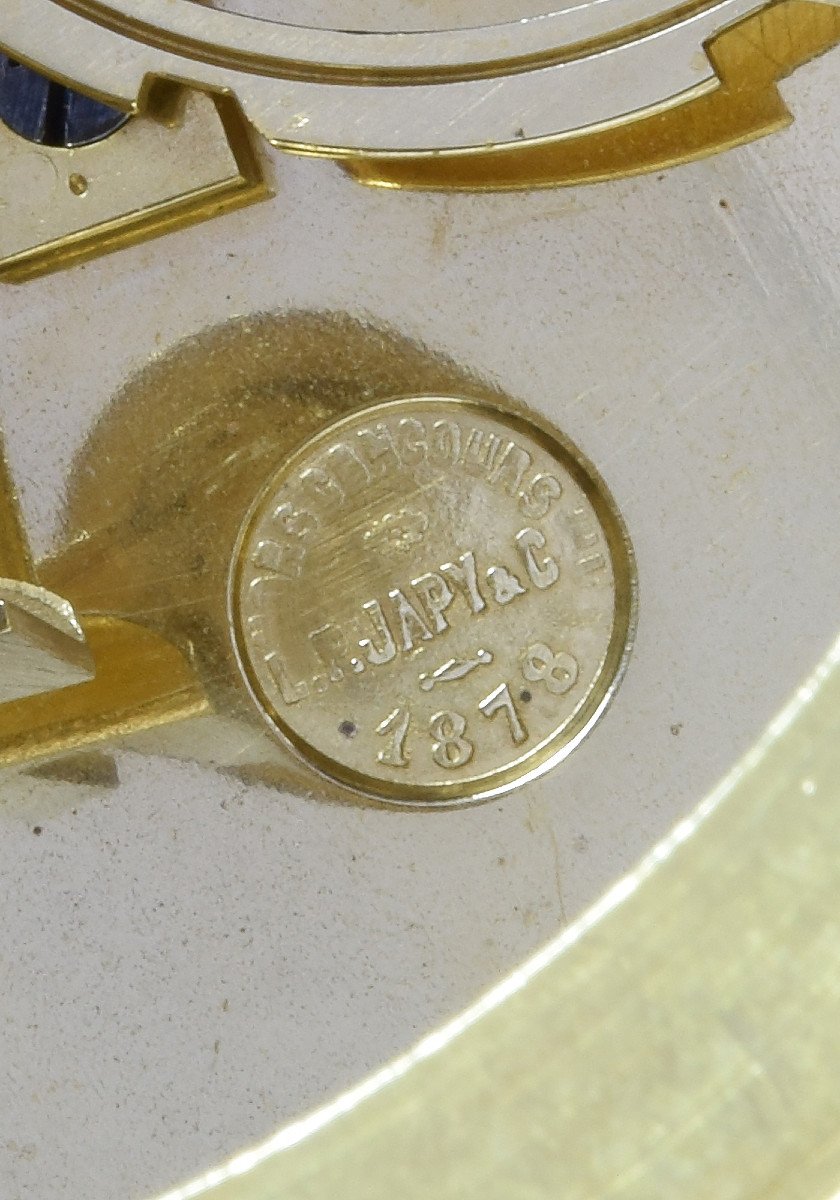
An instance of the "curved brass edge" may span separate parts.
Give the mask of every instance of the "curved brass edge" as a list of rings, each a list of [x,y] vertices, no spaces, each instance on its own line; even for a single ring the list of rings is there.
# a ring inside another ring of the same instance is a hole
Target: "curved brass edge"
[[[778,91],[776,82],[799,66],[840,43],[840,7],[817,0],[782,0],[730,27],[707,44],[707,54],[721,82],[713,91],[687,94],[681,102],[599,130],[475,154],[442,153],[437,156],[357,158],[342,164],[357,182],[372,186],[453,191],[488,191],[578,185],[660,170],[738,146],[784,128],[793,120]]]
[[[203,34],[199,23],[193,36],[143,19],[116,12],[100,0],[51,0],[54,4],[101,28],[117,32],[132,41],[182,59],[260,77],[320,83],[341,83],[359,86],[406,86],[450,83],[493,78],[554,66],[621,46],[668,29],[678,23],[713,9],[719,0],[686,0],[658,14],[620,27],[607,34],[582,39],[528,53],[511,52],[502,57],[458,65],[387,65],[373,61],[364,65],[344,66],[337,63],[309,62],[284,56],[273,48],[260,54],[234,45],[225,45]],[[273,47],[283,35],[319,32],[286,26],[276,21],[262,21],[267,26],[266,41]],[[428,35],[419,33],[387,34],[395,48]],[[340,29],[340,35],[370,43],[377,35]],[[508,41],[510,45],[523,21],[508,25]],[[203,14],[209,31],[219,12]],[[260,19],[239,15],[240,22],[250,24]],[[453,38],[454,30],[430,36]]]
[[[80,620],[95,664],[95,678],[73,687],[0,705],[0,768],[17,767],[105,743],[156,727],[207,713],[211,706],[184,656],[160,636],[135,624],[107,617],[93,616]]]
[[[332,158],[433,155],[460,147],[463,153],[481,153],[485,147],[518,144],[516,112],[527,113],[528,135],[534,139],[599,127],[633,111],[649,110],[701,83],[714,87],[714,72],[698,48],[716,31],[770,0],[690,0],[663,13],[667,0],[627,0],[611,28],[607,5],[574,6],[515,21],[463,30],[374,33],[292,27],[196,5],[158,0],[140,13],[137,0],[8,0],[0,9],[0,32],[27,61],[37,60],[48,75],[77,77],[79,86],[98,96],[120,93],[123,107],[132,108],[148,76],[162,75],[234,93],[258,132],[288,152]],[[391,99],[400,110],[399,119],[388,120]],[[140,28],[124,28],[124,21],[140,20]],[[403,83],[409,95],[393,94]]]
[[[27,242],[10,252],[0,238],[0,282],[21,283],[67,268],[266,199],[272,195],[255,146],[255,136],[237,101],[228,95],[211,95],[218,119],[221,135],[231,154],[236,172],[211,184],[198,185],[185,168],[169,185],[174,195],[163,194],[152,203],[129,206],[128,210],[93,223],[88,228],[68,230],[70,218],[59,205],[50,205],[48,214],[42,218],[35,245]],[[47,157],[56,165],[56,174],[62,178],[70,169],[84,173],[89,156],[103,163],[107,171],[119,139],[134,138],[138,126],[127,126],[106,142],[72,151],[36,146],[31,152],[39,158]],[[146,114],[157,127],[174,125],[182,109],[186,88],[166,80],[151,81],[140,100],[140,115]],[[138,170],[143,164],[143,146],[134,148]],[[0,135],[19,144],[21,139],[1,128]],[[14,230],[14,212],[11,206],[9,229]],[[119,175],[117,163],[109,168]],[[4,150],[0,144],[0,163]]]
[[[580,1200],[712,1200],[825,1200],[840,1183],[840,995],[838,991],[840,862],[840,742],[835,735],[840,702],[840,641],[814,675],[718,789],[589,913],[462,1015],[351,1092],[220,1167],[166,1194],[161,1200],[394,1200],[463,1199]]]

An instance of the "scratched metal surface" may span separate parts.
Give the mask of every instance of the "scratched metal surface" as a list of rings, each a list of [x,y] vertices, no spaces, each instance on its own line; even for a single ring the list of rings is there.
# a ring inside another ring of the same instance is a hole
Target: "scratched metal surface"
[[[313,27],[404,31],[443,28],[468,28],[477,25],[475,4],[470,0],[414,0],[407,5],[396,0],[313,0],[215,0],[212,7],[238,13]],[[546,11],[544,0],[483,0],[480,12],[480,22],[485,25],[520,19],[526,16],[540,15]]]
[[[452,198],[365,192],[328,163],[277,159],[277,201],[0,296],[3,425],[34,544],[41,555],[60,544],[63,481],[95,423],[125,378],[163,350],[217,322],[254,311],[325,309],[374,318],[482,373],[562,426],[605,475],[631,531],[639,561],[641,604],[637,651],[619,699],[590,740],[546,780],[481,809],[428,816],[329,806],[220,777],[205,768],[125,752],[117,755],[117,776],[86,787],[24,779],[2,782],[0,880],[4,916],[0,1194],[22,1200],[141,1197],[196,1172],[355,1080],[475,997],[594,899],[709,788],[752,740],[835,636],[840,567],[835,544],[837,412],[840,148],[837,59],[829,56],[787,84],[798,118],[791,131],[767,143],[656,177],[558,193]]]

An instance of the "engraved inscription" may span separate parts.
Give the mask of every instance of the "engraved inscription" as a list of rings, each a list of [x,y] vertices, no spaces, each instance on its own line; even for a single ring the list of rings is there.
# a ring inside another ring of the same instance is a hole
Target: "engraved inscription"
[[[389,591],[389,597],[393,604],[399,627],[401,648],[407,653],[414,648],[416,638],[420,639],[431,640],[433,635],[418,607],[417,608],[401,589],[396,588]]]
[[[362,608],[367,615],[374,628],[373,636],[361,638],[358,643],[359,647],[366,654],[368,663],[376,666],[385,664],[396,657],[397,649],[391,629],[386,620],[380,604],[376,599],[363,603]]]
[[[449,770],[465,766],[472,759],[475,747],[464,735],[466,730],[466,720],[460,713],[449,711],[440,711],[431,718],[430,731],[433,738],[433,757],[436,764]]]
[[[429,520],[427,514],[415,509],[403,508],[394,512],[387,512],[373,520],[363,533],[363,544],[383,555],[395,554],[400,556],[410,554],[414,547],[421,542],[428,528]]]
[[[440,569],[442,574],[457,592],[465,598],[473,614],[481,613],[486,607],[486,603],[478,588],[475,555],[472,550],[460,555],[457,562],[449,562],[442,564]]]
[[[467,735],[467,717],[459,712],[443,710],[431,716],[429,728],[432,739],[432,757],[437,764],[448,769],[454,769],[468,763],[475,752],[475,743]],[[379,764],[400,769],[407,767],[410,761],[407,741],[412,722],[412,714],[408,708],[400,706],[388,714],[376,727],[377,734],[388,738],[388,745],[376,754]],[[508,683],[501,683],[476,704],[478,711],[489,719],[500,713],[505,717],[511,742],[518,747],[528,740],[529,734],[514,702]],[[492,663],[493,657],[489,652],[481,651],[475,660],[450,661],[431,675],[421,675],[420,688],[428,691],[438,682],[453,682],[463,678],[475,667]],[[554,680],[549,670],[555,665],[556,654],[543,670],[537,665],[538,679],[545,679],[550,691]],[[538,664],[542,663],[542,644],[537,644]]]
[[[378,761],[384,765],[400,768],[409,767],[409,757],[405,748],[406,739],[411,719],[409,711],[403,708],[396,708],[377,728],[377,733],[381,735],[390,735],[388,747],[377,754]]]
[[[503,567],[495,566],[488,568],[487,575],[488,582],[491,586],[494,600],[501,606],[509,604],[518,596],[524,595],[526,590],[516,576]]]
[[[237,653],[252,696],[287,747],[344,786],[396,803],[456,803],[497,793],[539,773],[571,749],[601,711],[623,663],[633,614],[632,571],[627,539],[610,499],[572,447],[524,417],[478,401],[421,397],[387,402],[347,416],[311,439],[268,483],[243,527],[231,584],[231,613]]]
[[[484,665],[488,665],[493,662],[493,653],[480,648],[475,658],[462,660],[451,659],[430,674],[422,672],[419,678],[420,688],[424,691],[430,691],[436,684],[456,681],[463,678],[478,667]]]
[[[517,546],[524,560],[529,579],[540,590],[547,589],[557,582],[559,575],[559,567],[555,559],[549,555],[538,556],[536,551],[544,551],[546,544],[546,538],[540,530],[533,528],[525,528],[516,535]]]
[[[574,687],[580,672],[579,664],[573,656],[563,651],[554,652],[545,643],[534,643],[525,652],[522,671],[524,678],[530,682],[542,682],[552,695],[564,695]]]
[[[528,735],[524,725],[516,709],[507,684],[503,682],[479,703],[479,709],[488,718],[493,716],[497,713],[503,713],[507,718],[511,739],[516,746],[527,740]]]
[[[433,572],[428,572],[411,581],[411,585],[421,602],[422,607],[429,617],[435,632],[442,633],[449,627],[444,615],[446,610],[452,602],[454,595],[446,581],[440,574]]]
[[[321,533],[349,503],[360,503],[389,472],[420,467],[431,469],[448,466],[465,477],[486,481],[498,495],[514,499],[522,516],[535,521],[547,516],[563,495],[563,485],[555,473],[535,469],[534,456],[517,441],[462,420],[442,419],[431,422],[421,418],[391,418],[357,431],[354,440],[342,439],[321,450],[313,461],[300,469],[286,484],[266,525],[269,534],[263,546],[255,549],[252,563],[269,574],[290,578],[299,577],[308,550],[318,545]],[[376,516],[362,536],[365,543],[403,552],[423,538],[428,527],[428,515],[407,507]]]
[[[489,603],[503,607],[526,595],[531,588],[544,592],[558,582],[561,572],[556,558],[546,551],[547,539],[541,531],[531,526],[517,532],[513,545],[525,565],[521,577],[501,564],[488,567],[485,572],[487,600],[479,587],[475,551],[466,551],[455,560],[442,563],[436,571],[428,571],[413,578],[408,585],[390,588],[383,599],[374,598],[361,603],[361,614],[344,628],[331,621],[307,633],[321,675],[331,684],[340,684],[353,674],[360,674],[368,667],[382,667],[401,655],[411,655],[423,644],[449,632],[453,619],[485,614]],[[307,693],[301,693],[299,684],[286,689],[295,697],[290,703],[298,703]],[[351,652],[357,648],[362,657]]]

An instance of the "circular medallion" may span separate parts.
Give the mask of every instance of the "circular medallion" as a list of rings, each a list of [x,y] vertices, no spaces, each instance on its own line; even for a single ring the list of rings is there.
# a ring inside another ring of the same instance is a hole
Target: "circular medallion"
[[[489,798],[540,774],[573,749],[603,712],[617,685],[629,652],[635,617],[635,576],[631,547],[615,505],[594,470],[564,438],[528,417],[481,402],[447,397],[412,397],[370,407],[325,428],[286,462],[261,494],[240,535],[231,584],[231,615],[239,661],[254,697],[274,730],[320,773],[359,792],[399,804],[450,804]]]

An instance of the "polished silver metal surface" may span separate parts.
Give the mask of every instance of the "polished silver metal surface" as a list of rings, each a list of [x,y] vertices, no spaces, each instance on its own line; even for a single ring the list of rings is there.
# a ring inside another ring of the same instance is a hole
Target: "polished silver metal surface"
[[[840,162],[838,64],[829,56],[784,85],[799,117],[791,131],[761,145],[665,174],[557,194],[449,196],[365,192],[329,162],[271,157],[277,202],[153,243],[1,295],[4,436],[36,557],[49,559],[91,532],[71,501],[85,483],[109,505],[107,458],[88,453],[129,380],[210,329],[273,312],[285,323],[302,313],[341,313],[369,331],[385,325],[425,353],[440,353],[562,428],[604,474],[633,534],[641,583],[640,626],[631,673],[596,733],[552,775],[485,807],[439,814],[389,812],[343,804],[139,746],[2,779],[0,862],[5,920],[3,1061],[13,1101],[0,1111],[0,1188],[16,1200],[137,1200],[197,1174],[361,1078],[466,1005],[580,913],[678,821],[749,746],[835,637],[840,569],[835,546],[838,341],[837,325]],[[122,608],[147,621],[176,585],[174,569],[138,604],[129,573],[120,578]],[[132,488],[161,431],[145,413],[121,477]],[[318,403],[313,371],[291,380]],[[208,457],[205,484],[211,491],[221,475]],[[320,387],[328,389],[336,376],[321,366]]]
[[[684,11],[646,0],[618,0],[563,9],[500,24],[461,29],[381,33],[286,25],[198,6],[188,0],[145,0],[139,25],[133,0],[6,0],[0,15],[0,43],[43,69],[127,106],[137,103],[147,77],[162,76],[205,87],[233,89],[249,119],[262,134],[287,148],[333,155],[447,151],[517,144],[625,120],[641,111],[662,109],[721,86],[703,45],[728,26],[762,9],[761,0],[723,0]]]

